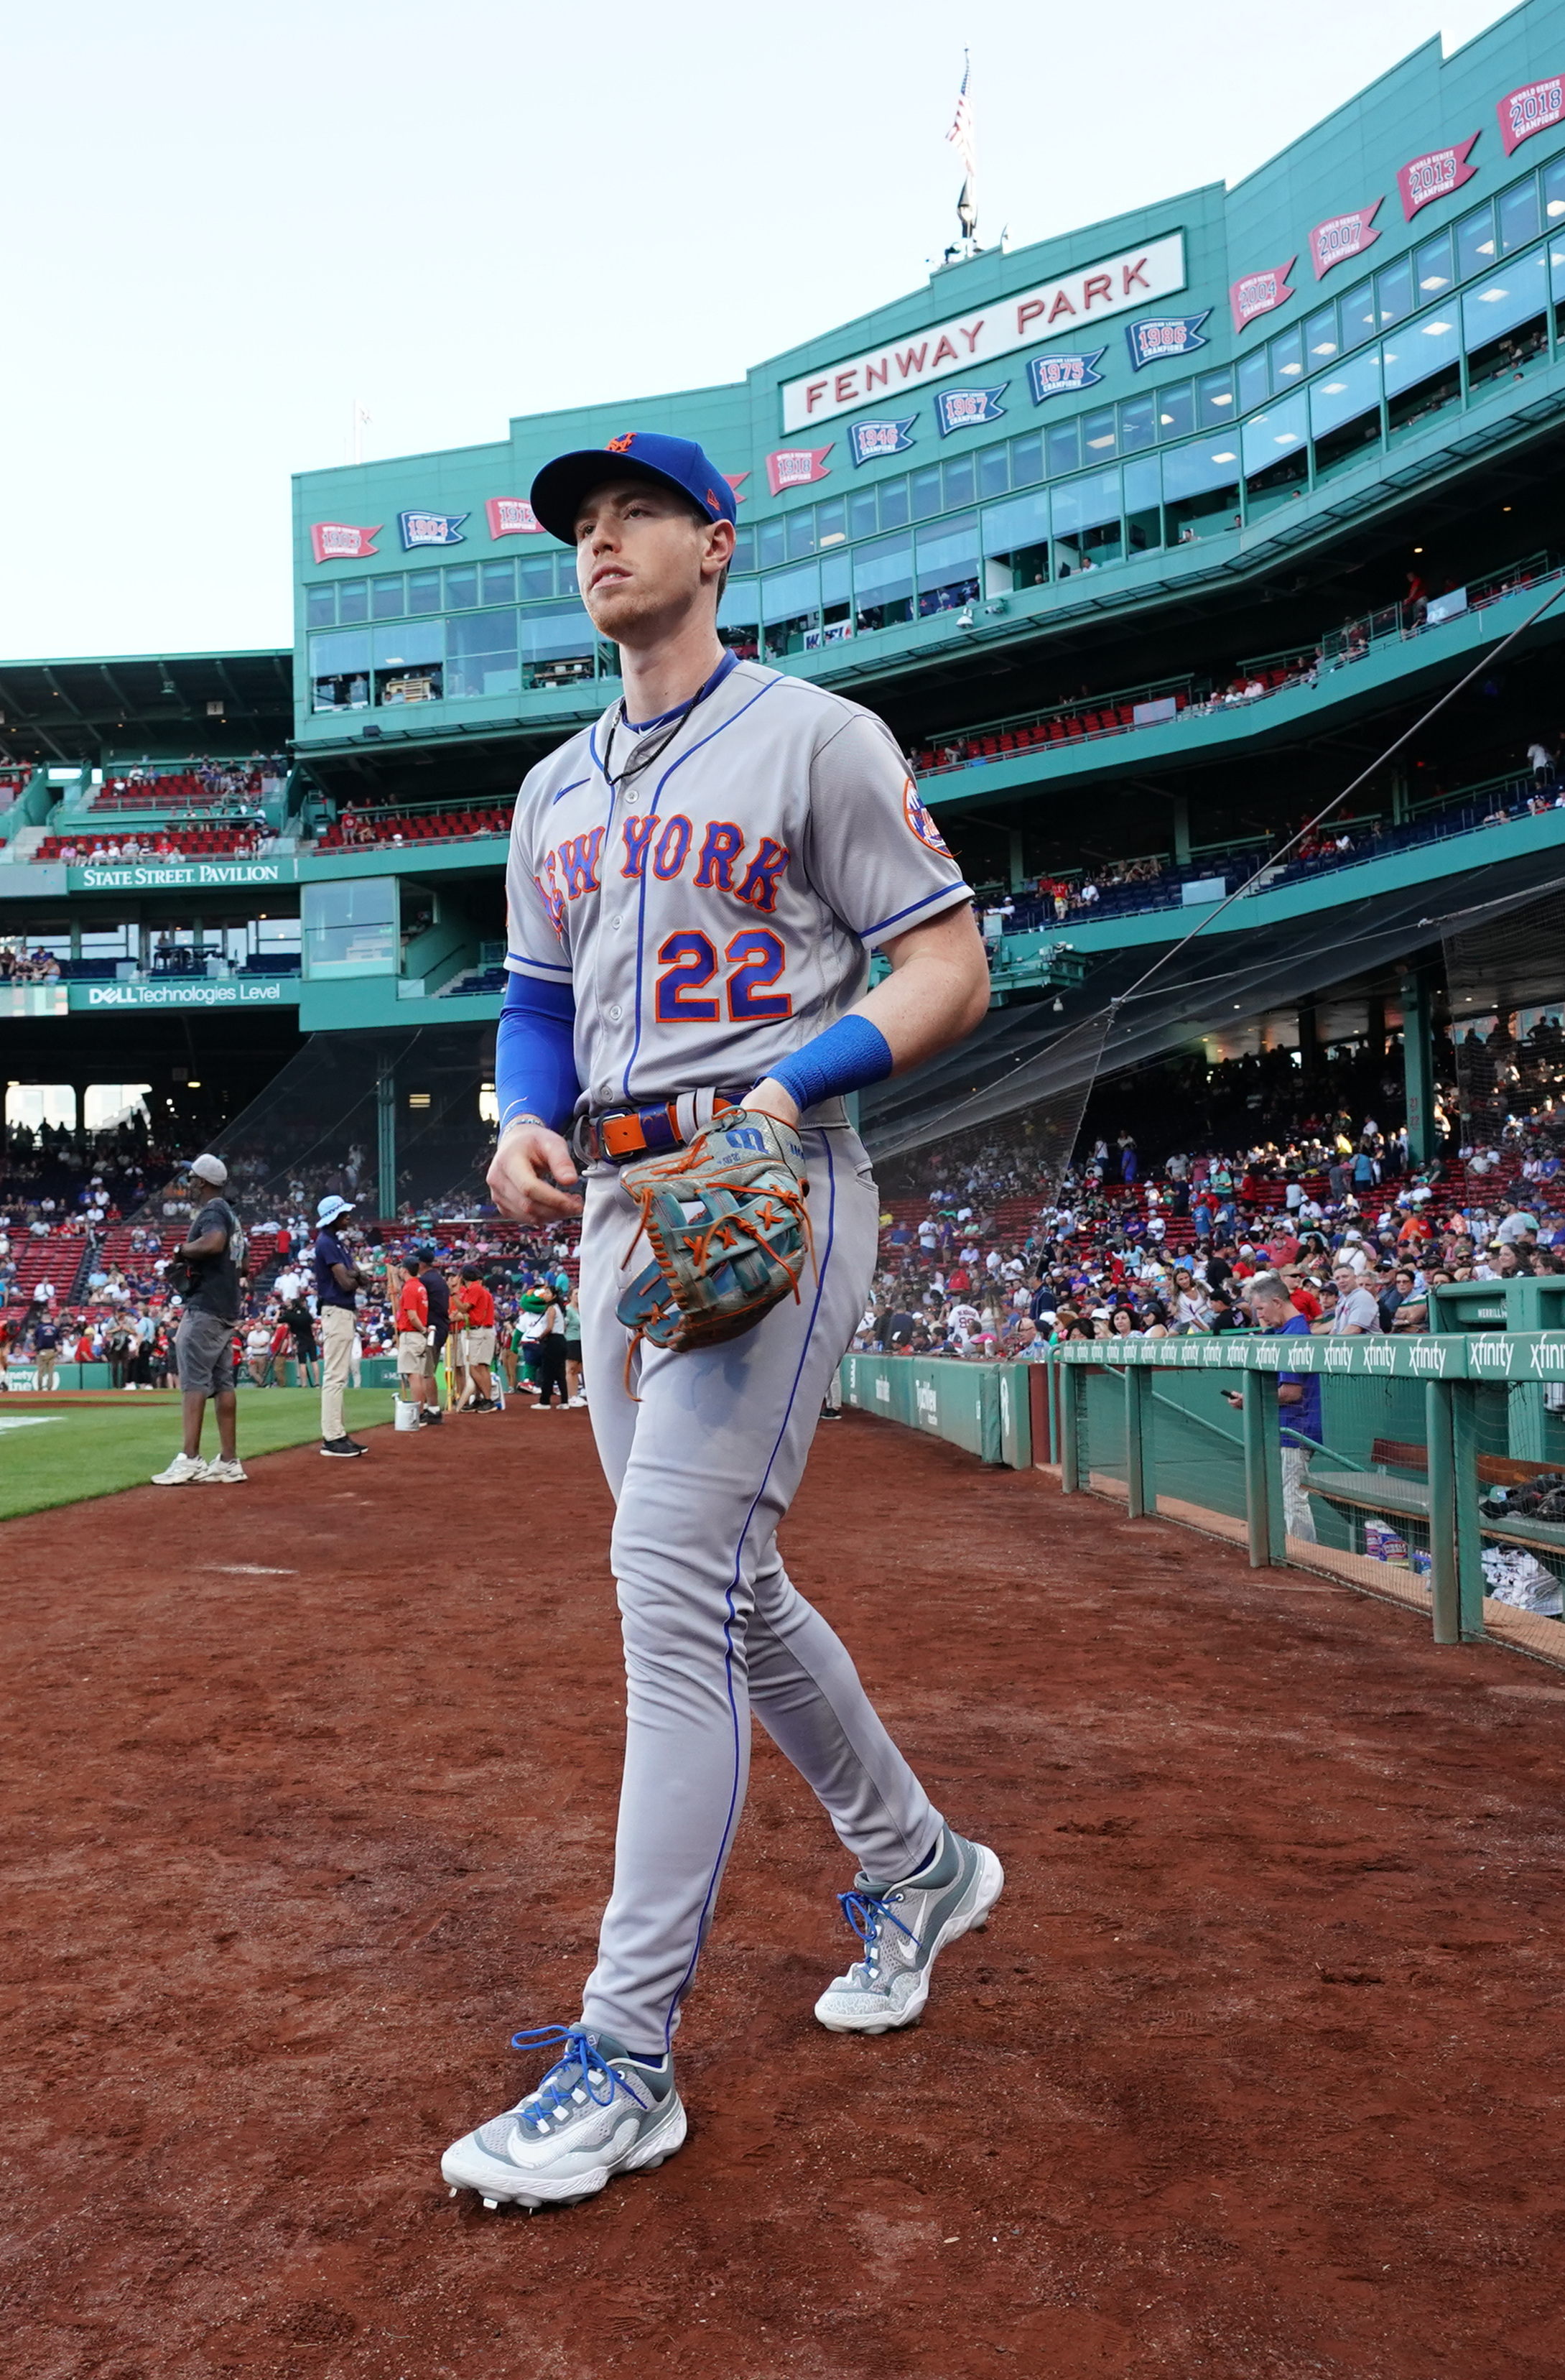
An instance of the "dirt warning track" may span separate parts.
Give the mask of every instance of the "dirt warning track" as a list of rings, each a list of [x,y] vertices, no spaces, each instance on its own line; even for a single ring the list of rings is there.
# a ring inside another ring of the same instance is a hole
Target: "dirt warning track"
[[[852,1947],[832,1900],[852,1874],[807,1792],[767,1743],[679,2047],[691,2142],[673,2164],[566,2214],[487,2217],[440,2183],[441,2148],[537,2077],[505,2048],[513,2029],[572,2018],[610,1874],[623,1699],[601,1488],[584,1416],[510,1415],[399,1443],[382,1430],[346,1478],[306,1450],[257,1460],[248,1489],[134,1493],[0,1527],[5,1646],[6,2211],[0,2270],[6,2367],[34,2380],[311,2380],[735,2375],[1185,2374],[1553,2380],[1561,2360],[1565,1686],[1487,1647],[1438,1653],[1410,1617],[1298,1572],[1252,1575],[1235,1551],[853,1415],[822,1432],[784,1542],[791,1571],[846,1637],[892,1726],[953,1823],[999,1849],[1010,1881],[989,1930],[946,1953],[921,2027],[876,2041],[826,2034],[810,2003]]]

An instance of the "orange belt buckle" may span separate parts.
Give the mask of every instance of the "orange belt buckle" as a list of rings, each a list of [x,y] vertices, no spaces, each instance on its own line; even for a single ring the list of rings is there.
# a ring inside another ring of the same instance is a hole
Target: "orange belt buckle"
[[[604,1155],[616,1162],[645,1148],[647,1140],[638,1114],[629,1113],[603,1120],[598,1128]]]

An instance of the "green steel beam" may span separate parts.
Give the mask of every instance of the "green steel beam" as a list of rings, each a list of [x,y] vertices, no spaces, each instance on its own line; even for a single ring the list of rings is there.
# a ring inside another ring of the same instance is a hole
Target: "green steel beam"
[[[1461,1641],[1460,1583],[1456,1500],[1456,1469],[1452,1425],[1452,1402],[1456,1384],[1431,1380],[1425,1386],[1425,1430],[1429,1487],[1429,1535],[1434,1639],[1438,1645],[1455,1645]]]

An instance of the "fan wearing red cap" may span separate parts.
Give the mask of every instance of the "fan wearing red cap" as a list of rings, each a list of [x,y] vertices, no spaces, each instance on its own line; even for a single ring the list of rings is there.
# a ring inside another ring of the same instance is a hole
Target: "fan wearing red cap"
[[[776,1543],[835,1370],[863,1312],[877,1253],[880,1196],[845,1099],[960,1040],[987,1011],[989,975],[967,887],[883,722],[834,693],[725,650],[718,628],[736,517],[730,482],[693,442],[634,429],[547,464],[530,492],[537,518],[575,551],[583,602],[600,634],[618,646],[624,695],[530,772],[516,800],[507,880],[509,981],[495,1059],[502,1133],[488,1181],[499,1210],[543,1226],[584,1211],[578,1301],[590,1426],[617,1507],[612,1544],[629,1686],[613,1887],[578,2020],[516,2037],[516,2046],[557,2053],[540,2084],[446,2152],[444,2178],[491,2203],[567,2203],[663,2161],[685,2137],[672,2046],[744,1806],[752,1712],[812,1787],[858,1872],[842,1903],[858,1941],[849,1971],[826,1985],[814,2012],[829,2029],[879,2034],[917,2020],[939,1950],[984,1920],[1004,1880],[997,1856],[948,1827],[867,1699],[847,1649],[786,1576]],[[799,1290],[723,1344],[661,1347],[627,1329],[620,1305],[647,1259],[621,1164],[745,1125],[734,1106],[796,1135],[808,1181],[814,1251]],[[870,990],[869,954],[883,949],[892,972]],[[541,1724],[561,1682],[540,1682]]]

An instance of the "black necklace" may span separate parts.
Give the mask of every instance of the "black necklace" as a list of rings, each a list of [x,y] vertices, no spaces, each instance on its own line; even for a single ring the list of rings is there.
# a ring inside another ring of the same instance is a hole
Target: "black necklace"
[[[710,678],[673,715],[659,732],[644,731],[617,778],[612,769],[613,740],[619,725],[626,723],[625,697],[621,697],[611,721],[601,768],[612,793],[615,793],[652,767],[672,744],[694,709],[721,683],[734,664],[734,657],[728,653]]]

